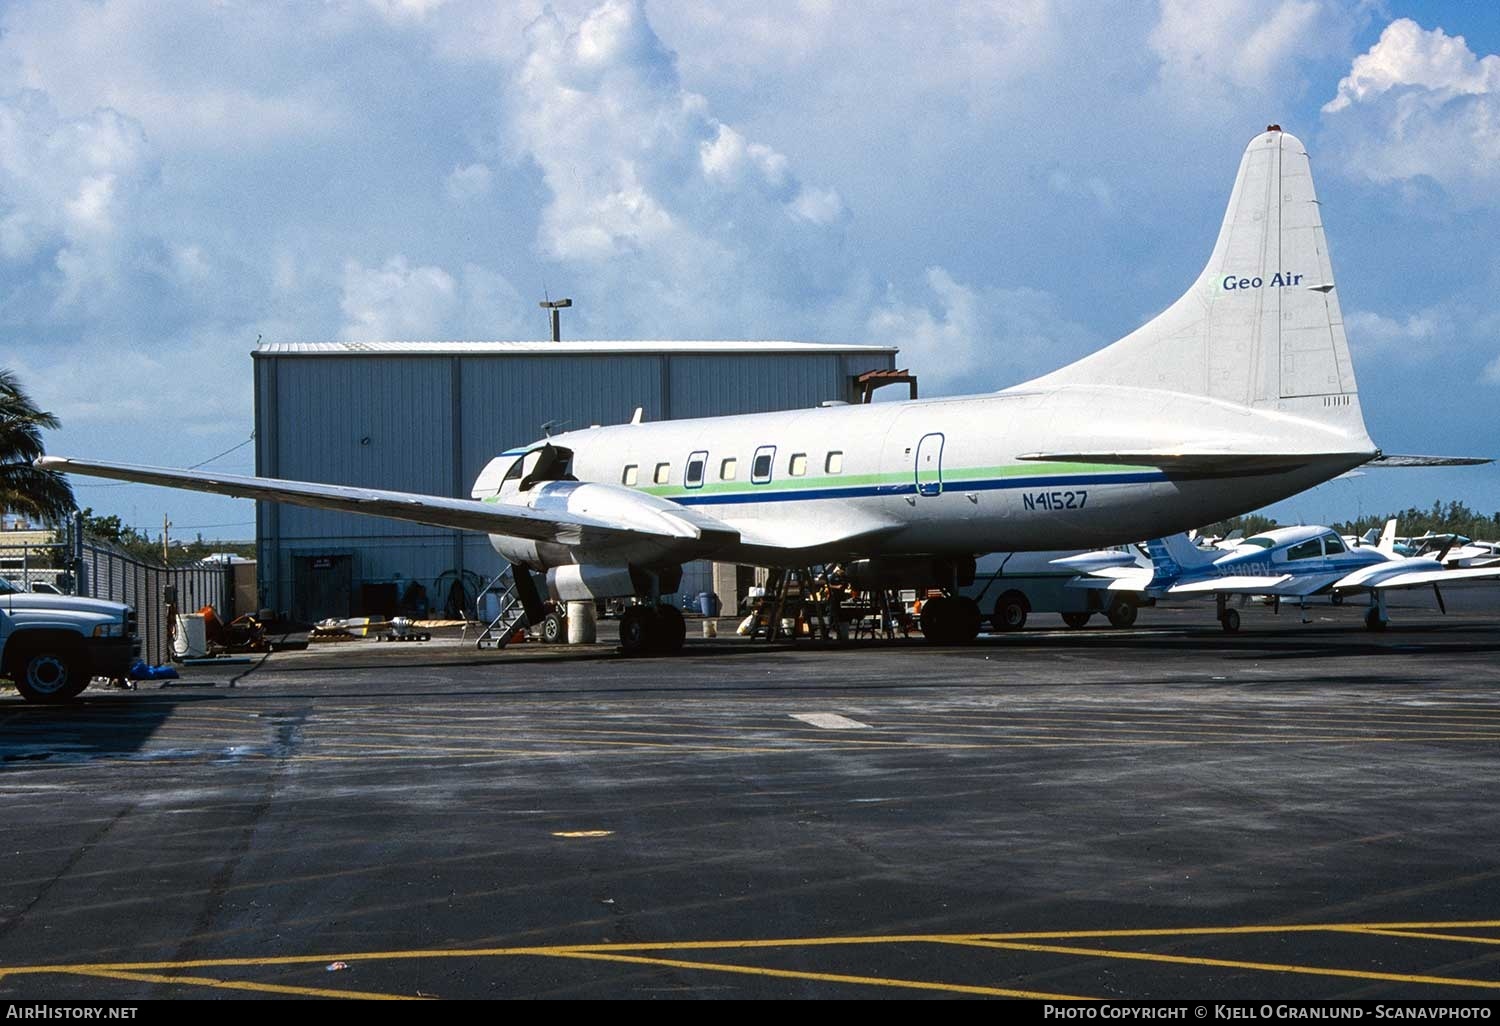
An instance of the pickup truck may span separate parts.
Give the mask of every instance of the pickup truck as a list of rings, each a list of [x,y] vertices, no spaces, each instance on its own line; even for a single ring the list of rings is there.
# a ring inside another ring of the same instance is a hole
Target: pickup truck
[[[93,677],[124,678],[139,651],[136,614],[128,605],[111,601],[23,591],[0,578],[0,675],[10,678],[26,701],[57,704],[73,699],[87,687]]]

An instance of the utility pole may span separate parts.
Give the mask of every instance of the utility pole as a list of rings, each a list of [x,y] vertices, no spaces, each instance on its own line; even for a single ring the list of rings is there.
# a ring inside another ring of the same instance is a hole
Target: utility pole
[[[549,310],[552,341],[556,342],[560,341],[560,309],[572,307],[572,301],[569,297],[555,301],[543,301],[538,304],[541,308]]]
[[[162,557],[164,565],[169,565],[169,542],[168,533],[171,526],[172,526],[165,512],[163,518],[162,541]]]

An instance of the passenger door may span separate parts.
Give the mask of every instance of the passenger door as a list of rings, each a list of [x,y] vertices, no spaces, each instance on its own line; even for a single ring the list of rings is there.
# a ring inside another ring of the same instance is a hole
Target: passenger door
[[[944,444],[944,435],[940,433],[928,433],[921,438],[916,450],[914,467],[916,491],[919,496],[931,497],[940,495],[943,487],[942,470],[942,455]]]

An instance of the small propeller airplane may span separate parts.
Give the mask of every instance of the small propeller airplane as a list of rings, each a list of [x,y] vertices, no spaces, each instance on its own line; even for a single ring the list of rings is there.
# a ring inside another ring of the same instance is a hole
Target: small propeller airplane
[[[1446,612],[1440,586],[1483,579],[1500,579],[1500,567],[1446,569],[1440,560],[1424,556],[1402,556],[1395,552],[1396,520],[1389,520],[1375,545],[1351,543],[1329,527],[1307,526],[1279,528],[1241,540],[1231,550],[1199,548],[1185,533],[1146,542],[1151,567],[1133,566],[1116,550],[1087,553],[1053,561],[1057,565],[1080,571],[1069,587],[1140,592],[1151,598],[1213,595],[1217,603],[1217,618],[1226,632],[1238,631],[1240,615],[1226,603],[1230,595],[1271,597],[1278,606],[1284,598],[1303,605],[1312,596],[1327,596],[1335,603],[1354,593],[1368,593],[1371,606],[1364,619],[1368,630],[1383,630],[1389,621],[1385,597],[1392,590],[1432,586],[1439,608]]]
[[[921,627],[929,641],[972,642],[983,613],[959,588],[973,579],[976,554],[1089,548],[1170,534],[1268,505],[1362,465],[1395,466],[1488,462],[1484,459],[1385,456],[1367,434],[1308,155],[1301,141],[1273,124],[1246,147],[1212,255],[1185,293],[1155,318],[1098,352],[1034,380],[991,394],[653,423],[633,422],[566,432],[503,452],[484,466],[467,498],[59,457],[41,457],[40,468],[479,531],[510,564],[526,622],[544,617],[542,586],[558,602],[640,597],[621,618],[621,643],[627,653],[676,652],[686,635],[681,613],[659,599],[677,589],[683,563],[698,558],[786,569],[838,562],[860,576],[944,589],[944,596],[923,604]]]

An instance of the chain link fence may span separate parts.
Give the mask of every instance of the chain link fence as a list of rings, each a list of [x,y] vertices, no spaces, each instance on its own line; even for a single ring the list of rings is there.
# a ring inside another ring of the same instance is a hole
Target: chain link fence
[[[181,612],[195,612],[206,605],[213,606],[220,620],[227,623],[234,617],[232,572],[228,563],[214,563],[169,569],[144,563],[105,543],[85,538],[81,546],[77,594],[126,603],[136,610],[142,658],[152,665],[164,665],[171,657],[172,628],[167,611],[169,588],[175,589],[175,608]]]
[[[172,658],[172,629],[167,610],[171,589],[175,589],[175,607],[179,612],[192,613],[207,605],[212,606],[221,621],[227,623],[235,617],[233,572],[230,563],[210,562],[171,568],[142,561],[110,543],[83,535],[77,518],[61,532],[62,540],[53,542],[34,538],[11,544],[0,534],[0,574],[24,591],[49,591],[126,603],[135,609],[141,647],[141,658],[153,665],[163,665]]]

